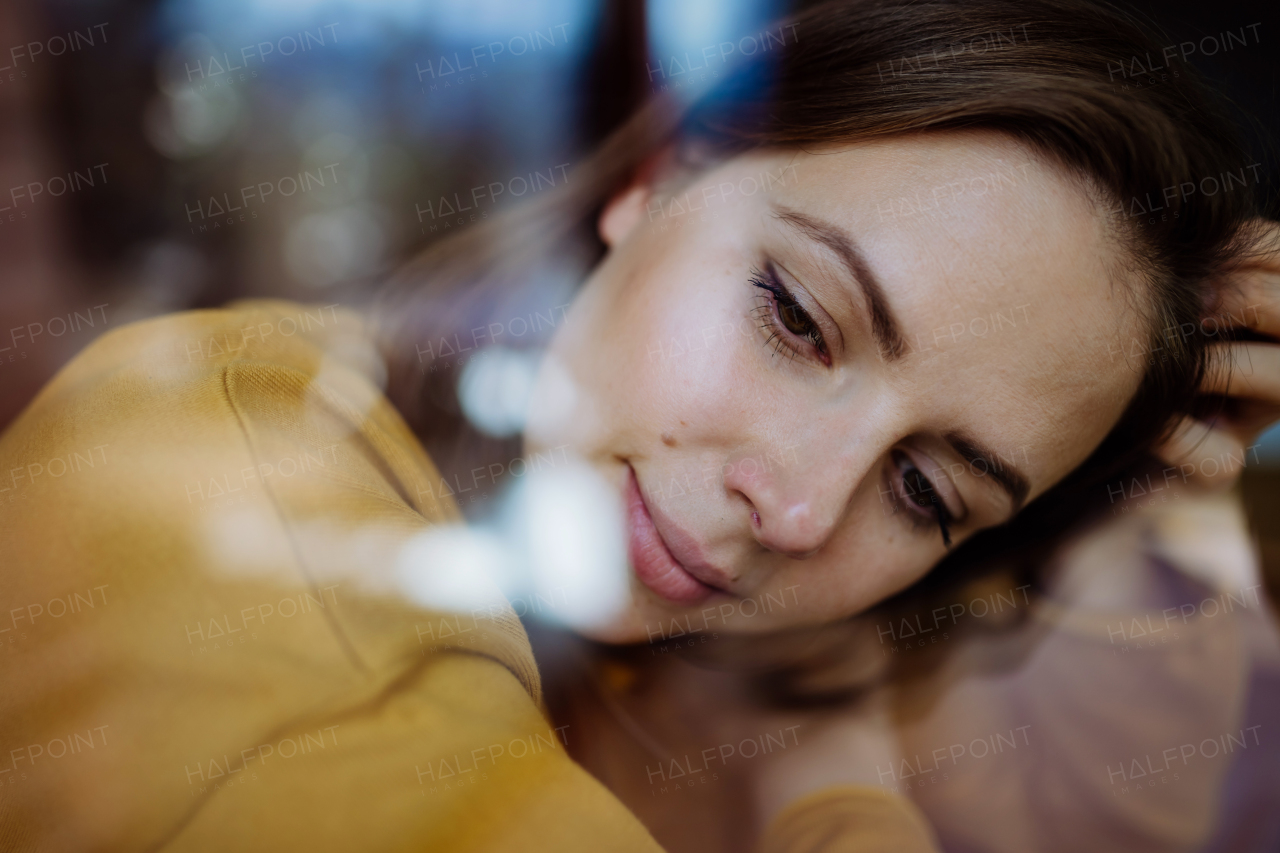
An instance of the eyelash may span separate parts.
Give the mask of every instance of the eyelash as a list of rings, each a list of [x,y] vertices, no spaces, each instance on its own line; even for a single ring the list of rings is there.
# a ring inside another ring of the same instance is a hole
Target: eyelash
[[[936,525],[941,531],[944,544],[948,548],[952,545],[948,523],[952,521],[951,514],[937,494],[932,483],[905,454],[895,450],[892,456],[891,486],[896,502],[909,501],[916,509],[908,509],[907,518],[918,529],[923,530]],[[908,480],[916,480],[912,486]],[[931,505],[931,510],[923,509]]]
[[[785,347],[793,356],[808,355],[801,341],[816,351],[818,360],[829,366],[830,359],[826,343],[817,325],[782,283],[770,263],[763,270],[752,268],[749,282],[769,295],[760,295],[765,302],[753,311],[761,322],[761,327],[771,332],[765,342],[767,347],[777,341],[774,351],[775,355]],[[933,484],[903,452],[895,451],[892,458],[891,486],[896,502],[908,501],[918,508],[908,510],[907,518],[919,531],[936,526],[940,529],[945,547],[950,548],[952,543],[948,525],[952,520],[951,514],[938,496]],[[809,328],[803,332],[787,328],[786,319]],[[915,481],[915,485],[908,485],[908,478]],[[931,504],[932,510],[921,510]]]
[[[813,357],[825,365],[830,365],[830,358],[826,342],[816,323],[801,306],[778,277],[771,264],[766,264],[765,271],[752,268],[749,282],[756,288],[765,291],[768,295],[760,294],[763,303],[752,312],[760,322],[760,326],[770,333],[765,342],[766,346],[773,345],[775,355],[785,347],[793,357],[803,355]],[[800,326],[801,330],[790,329],[787,321]],[[808,345],[816,354],[809,353],[804,345]]]

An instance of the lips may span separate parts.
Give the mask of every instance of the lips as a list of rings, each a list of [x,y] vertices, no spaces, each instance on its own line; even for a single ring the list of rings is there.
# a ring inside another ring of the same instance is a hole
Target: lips
[[[641,493],[634,471],[628,465],[628,478],[624,497],[628,531],[628,554],[637,578],[657,595],[670,602],[683,605],[701,603],[720,589],[698,578],[675,557],[658,529]],[[687,548],[695,547],[687,535],[668,524],[680,543]],[[708,569],[691,561],[691,565],[706,577]]]

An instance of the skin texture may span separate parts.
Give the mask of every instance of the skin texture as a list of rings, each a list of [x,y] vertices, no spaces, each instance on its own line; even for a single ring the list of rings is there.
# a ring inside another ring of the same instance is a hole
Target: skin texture
[[[960,430],[1024,473],[1032,500],[1082,462],[1116,422],[1141,377],[1107,348],[1143,335],[1133,285],[1114,273],[1119,259],[1102,214],[1061,169],[1005,136],[974,132],[922,135],[806,151],[758,151],[732,159],[693,176],[658,167],[613,198],[598,223],[609,252],[585,285],[552,345],[535,393],[525,440],[531,452],[567,445],[622,494],[632,470],[669,543],[678,526],[721,590],[694,604],[673,604],[633,578],[628,608],[592,636],[608,642],[644,641],[668,630],[673,617],[696,630],[754,633],[830,621],[859,611],[919,580],[946,552],[934,512],[902,499],[898,451],[904,451],[951,509],[953,542],[1008,519],[1016,507],[994,477],[966,461],[945,439]],[[780,207],[833,225],[859,247],[906,339],[902,357],[889,360],[874,334],[869,304],[835,252],[777,216]],[[787,328],[777,298],[750,281],[771,262],[780,280],[824,335],[826,354]],[[550,388],[569,379],[572,402]]]

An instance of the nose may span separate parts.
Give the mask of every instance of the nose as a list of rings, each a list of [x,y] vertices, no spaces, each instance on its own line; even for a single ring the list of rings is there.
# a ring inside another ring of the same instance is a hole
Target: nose
[[[830,538],[835,529],[836,519],[830,514],[823,515],[807,501],[791,502],[773,512],[762,515],[757,514],[756,537],[762,546],[796,560],[802,560],[815,555]]]
[[[798,446],[780,451],[736,454],[725,463],[725,490],[740,493],[750,506],[744,510],[756,540],[765,548],[795,559],[805,559],[814,555],[831,539],[848,513],[850,501],[869,464],[848,455],[822,460],[806,457]]]

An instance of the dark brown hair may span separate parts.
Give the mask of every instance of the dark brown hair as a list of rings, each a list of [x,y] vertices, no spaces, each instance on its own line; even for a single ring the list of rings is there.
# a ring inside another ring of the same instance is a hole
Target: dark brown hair
[[[685,108],[678,95],[655,98],[577,168],[561,191],[432,247],[398,273],[382,304],[391,374],[389,394],[447,469],[466,428],[452,400],[454,372],[424,370],[413,344],[449,329],[473,327],[492,312],[520,313],[531,272],[571,263],[584,272],[604,253],[593,226],[604,203],[660,147],[674,142],[679,161],[694,167],[758,147],[795,148],[927,132],[981,129],[1005,133],[1067,169],[1091,195],[1123,250],[1127,272],[1140,283],[1127,295],[1145,318],[1149,339],[1138,351],[1161,354],[1145,363],[1141,387],[1119,421],[1087,461],[1008,524],[972,538],[944,561],[923,584],[883,606],[891,610],[944,590],[988,566],[1032,567],[1061,532],[1108,502],[1105,484],[1150,463],[1150,449],[1192,405],[1205,368],[1206,339],[1180,334],[1203,317],[1212,283],[1253,244],[1252,222],[1259,212],[1256,173],[1220,103],[1191,67],[1178,63],[1171,79],[1134,89],[1115,71],[1161,56],[1162,40],[1144,25],[1114,7],[1087,0],[830,0],[811,6],[783,24],[794,37],[742,63]]]

